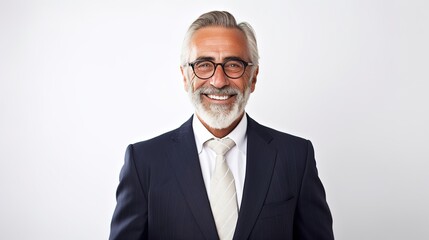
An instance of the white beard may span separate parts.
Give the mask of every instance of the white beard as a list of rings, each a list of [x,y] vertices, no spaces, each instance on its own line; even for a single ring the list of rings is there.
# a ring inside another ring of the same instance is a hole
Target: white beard
[[[216,129],[224,129],[232,125],[232,123],[238,119],[243,113],[251,92],[249,86],[245,88],[244,94],[238,89],[233,88],[228,86],[224,88],[220,89],[213,87],[201,87],[195,91],[193,91],[193,86],[192,82],[188,82],[188,94],[195,109],[196,113],[200,119],[204,122],[210,127]],[[202,101],[202,94],[235,94],[236,100],[232,106],[226,105],[216,104],[204,105]]]

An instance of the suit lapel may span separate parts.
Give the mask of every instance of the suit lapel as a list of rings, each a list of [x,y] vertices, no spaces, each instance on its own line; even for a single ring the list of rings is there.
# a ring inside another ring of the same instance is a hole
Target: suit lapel
[[[217,233],[215,224],[212,215],[210,206],[202,175],[192,127],[192,118],[179,128],[177,136],[173,139],[175,147],[173,151],[175,157],[170,158],[171,160],[171,164],[174,170],[182,192],[185,198],[188,202],[189,207],[195,219],[206,239],[217,239]]]
[[[242,201],[235,233],[234,239],[247,239],[249,236],[264,203],[264,200],[268,191],[274,168],[276,156],[277,152],[275,148],[270,145],[272,138],[269,134],[262,130],[261,126],[249,117],[248,117],[247,140],[247,161],[246,174]]]

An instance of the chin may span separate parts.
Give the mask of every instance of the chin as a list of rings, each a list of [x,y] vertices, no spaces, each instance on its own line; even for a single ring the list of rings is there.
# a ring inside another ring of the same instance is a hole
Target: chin
[[[215,105],[209,106],[209,109],[205,109],[203,106],[197,107],[196,105],[196,113],[200,119],[210,127],[214,129],[224,129],[230,126],[241,116],[245,109],[240,109],[235,103],[231,110],[223,109],[223,106],[217,106]]]

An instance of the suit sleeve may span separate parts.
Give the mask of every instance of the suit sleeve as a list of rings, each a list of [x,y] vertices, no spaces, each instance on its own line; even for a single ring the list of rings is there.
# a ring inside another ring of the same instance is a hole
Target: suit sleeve
[[[134,156],[134,150],[132,145],[129,145],[126,151],[125,157],[125,161],[120,174],[120,181],[116,195],[117,204],[112,218],[110,235],[109,240],[140,240],[147,239],[147,197],[144,191],[141,183],[139,174],[136,167]]]
[[[307,141],[307,156],[302,177],[294,224],[294,239],[299,240],[309,240],[313,239],[322,240],[332,240],[334,239],[332,227],[332,217],[326,200],[324,188],[319,178],[315,160],[313,147],[310,141]]]

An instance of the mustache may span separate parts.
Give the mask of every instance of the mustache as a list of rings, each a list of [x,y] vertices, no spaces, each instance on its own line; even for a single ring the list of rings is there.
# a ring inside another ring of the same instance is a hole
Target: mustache
[[[228,86],[225,87],[220,89],[218,88],[212,87],[206,86],[208,87],[201,87],[197,89],[194,93],[199,94],[209,94],[228,95],[237,95],[241,93],[238,89]]]

